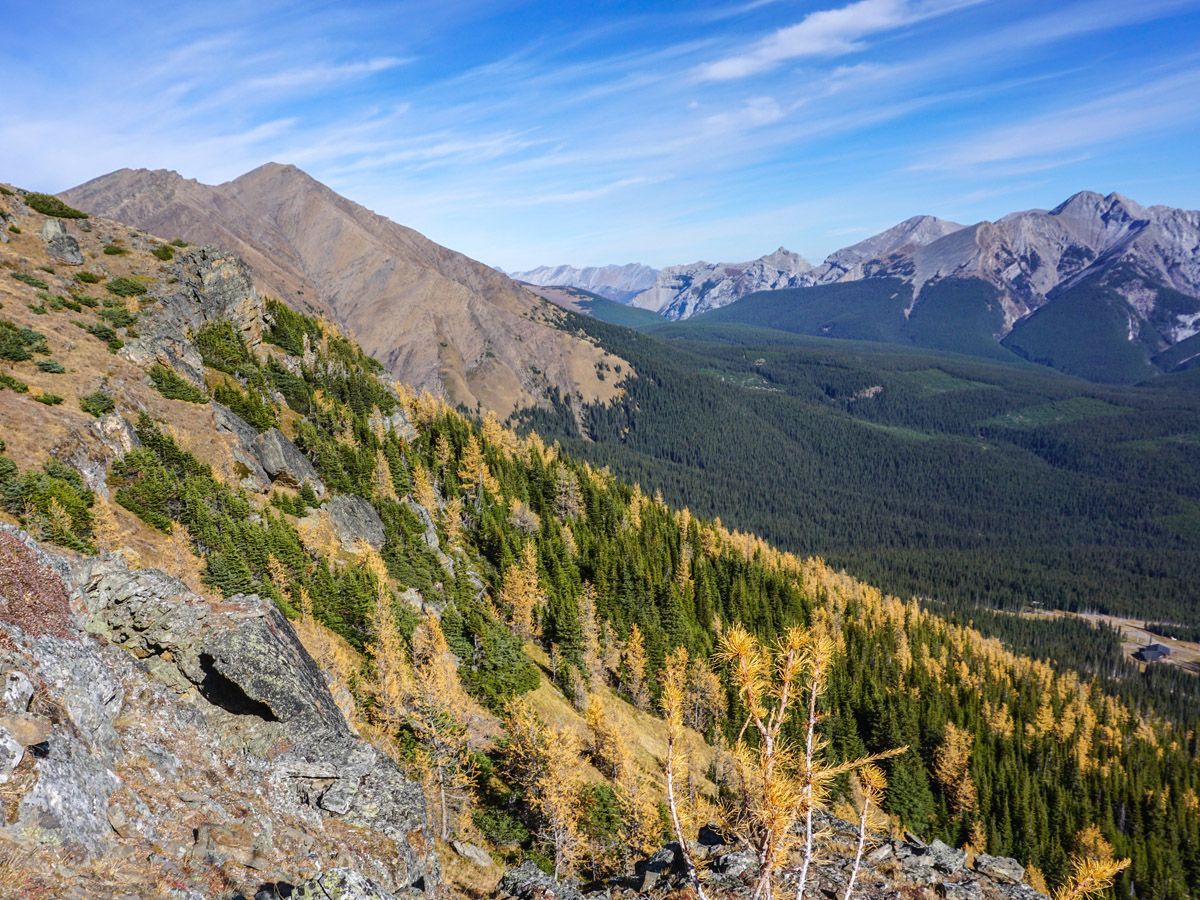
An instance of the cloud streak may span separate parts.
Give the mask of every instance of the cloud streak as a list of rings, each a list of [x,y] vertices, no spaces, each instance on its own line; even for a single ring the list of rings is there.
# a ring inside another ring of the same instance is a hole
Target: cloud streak
[[[863,50],[866,46],[865,39],[873,35],[910,25],[972,5],[980,0],[926,0],[920,3],[909,0],[858,0],[844,7],[813,12],[798,23],[778,30],[739,53],[703,65],[695,73],[700,81],[723,81],[741,79],[768,71],[784,63],[809,57],[836,57]]]

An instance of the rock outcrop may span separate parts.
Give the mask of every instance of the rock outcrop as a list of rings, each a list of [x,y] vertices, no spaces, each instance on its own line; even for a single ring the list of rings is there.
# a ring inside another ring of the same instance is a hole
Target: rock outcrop
[[[350,551],[358,541],[364,541],[375,550],[381,550],[386,540],[384,524],[374,506],[363,498],[353,495],[338,495],[326,502],[323,508],[328,513],[332,527],[343,547]]]
[[[300,488],[306,483],[310,485],[319,498],[325,493],[325,486],[312,463],[278,428],[271,428],[254,438],[253,449],[262,468],[272,480],[278,480],[293,487]]]
[[[68,234],[62,222],[54,218],[47,218],[40,232],[40,236],[47,244],[47,251],[50,257],[57,261],[71,265],[81,265],[85,262],[77,240],[72,236]]]
[[[171,270],[170,290],[161,291],[156,309],[146,317],[137,338],[127,343],[121,352],[131,361],[143,365],[157,359],[169,364],[199,386],[203,386],[203,362],[190,337],[206,323],[221,319],[230,321],[251,348],[261,344],[265,304],[254,287],[245,263],[236,255],[208,247],[202,247],[180,254]]]
[[[36,860],[43,853],[84,860],[106,857],[119,861],[135,896],[159,895],[153,886],[165,878],[206,898],[213,874],[254,887],[270,879],[293,884],[317,862],[337,863],[313,880],[311,890],[345,883],[344,896],[381,897],[437,886],[439,873],[428,834],[422,792],[391,760],[353,734],[330,695],[323,675],[274,604],[249,594],[213,602],[191,592],[182,582],[155,570],[131,570],[116,556],[78,561],[47,552],[17,529],[0,526],[0,672],[4,672],[0,732],[0,783],[6,783],[2,833]],[[54,866],[48,861],[31,866],[55,897],[87,893],[84,866]]]

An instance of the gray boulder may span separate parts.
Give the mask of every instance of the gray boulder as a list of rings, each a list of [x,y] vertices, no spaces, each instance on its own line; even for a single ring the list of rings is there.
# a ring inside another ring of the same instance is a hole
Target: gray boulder
[[[456,854],[480,868],[490,868],[493,864],[492,858],[486,850],[472,843],[454,840],[451,845]]]
[[[392,432],[401,439],[407,441],[415,440],[419,434],[403,410],[398,410],[386,416],[378,410],[373,410],[370,415],[369,422],[373,430],[381,431],[385,433]]]
[[[211,401],[215,426],[218,432],[231,434],[235,440],[232,456],[246,471],[240,482],[242,487],[260,493],[269,489],[270,477],[261,464],[255,442],[259,435],[257,431],[229,408],[215,401]]]
[[[293,900],[395,900],[395,895],[389,893],[370,879],[353,870],[346,868],[334,868],[320,874],[296,886],[290,895]]]
[[[34,689],[29,677],[22,671],[14,669],[4,674],[3,701],[4,709],[9,712],[22,713],[28,708]]]
[[[237,715],[252,715],[263,720],[345,731],[346,725],[327,688],[323,676],[275,605],[254,595],[239,595],[226,599],[219,613],[175,579],[157,570],[130,571],[113,557],[92,561],[85,583],[89,628],[147,661],[147,668],[179,691],[193,687],[212,704]]]
[[[375,550],[381,550],[386,540],[384,525],[377,511],[367,500],[355,495],[338,495],[326,502],[323,507],[328,513],[334,530],[343,547],[349,551],[359,539],[365,541]]]
[[[39,235],[47,244],[48,254],[57,261],[72,265],[81,265],[85,262],[76,239],[68,234],[60,219],[50,218],[45,221]]]
[[[558,881],[543,872],[531,861],[527,860],[517,867],[506,872],[501,879],[493,896],[515,900],[582,900],[583,895],[578,888]]]
[[[978,882],[970,880],[961,882],[944,882],[938,886],[938,893],[949,900],[983,900],[985,895],[981,886]]]
[[[966,864],[966,855],[964,851],[952,848],[939,839],[935,839],[929,846],[928,854],[931,858],[933,866],[939,871],[945,874],[952,874],[962,869]]]
[[[318,496],[324,495],[325,487],[312,464],[278,428],[272,428],[256,437],[253,444],[257,458],[262,468],[272,480],[278,480],[299,489],[307,482]]]
[[[1025,869],[1017,860],[1011,858],[990,856],[986,854],[977,854],[974,863],[975,870],[999,883],[1006,884],[1018,884],[1023,882],[1025,878]]]

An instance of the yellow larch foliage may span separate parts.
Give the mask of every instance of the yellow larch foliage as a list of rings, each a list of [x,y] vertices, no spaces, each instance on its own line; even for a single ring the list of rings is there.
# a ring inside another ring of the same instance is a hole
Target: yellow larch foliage
[[[414,500],[432,516],[437,514],[438,508],[437,497],[429,470],[418,460],[414,459],[411,464],[412,495]]]
[[[647,682],[647,660],[643,635],[639,627],[636,623],[631,626],[630,634],[621,656],[622,682],[634,705],[639,709],[647,709],[649,705],[649,690]]]
[[[606,677],[600,625],[597,621],[596,602],[596,590],[590,582],[585,582],[579,600],[582,641],[582,653],[585,673],[594,691],[606,683]]]
[[[481,445],[472,433],[468,438],[459,460],[458,477],[466,492],[473,495],[477,510],[482,501],[482,492],[486,492],[494,496],[500,496],[500,486],[488,467]]]
[[[637,853],[651,853],[660,846],[661,834],[656,797],[644,774],[635,762],[633,752],[624,733],[613,721],[600,694],[592,692],[587,699],[586,720],[590,733],[589,751],[595,765],[611,781],[622,814],[626,843]]]
[[[506,608],[509,621],[514,630],[522,639],[527,640],[537,636],[540,631],[537,620],[537,614],[543,603],[543,596],[539,581],[536,548],[533,541],[527,541],[522,550],[521,559],[509,566],[504,575],[500,595],[501,605]]]
[[[441,512],[441,520],[446,536],[447,549],[452,552],[456,552],[462,549],[463,517],[463,502],[461,496],[456,496],[446,501]]]
[[[510,771],[521,788],[530,807],[540,819],[538,834],[554,855],[554,876],[558,878],[571,871],[583,848],[584,841],[580,832],[581,794],[585,784],[581,739],[574,729],[547,725],[525,700],[511,700],[506,708],[505,725],[508,736],[502,749]]]
[[[957,813],[967,813],[974,809],[977,801],[976,790],[969,768],[973,737],[967,730],[960,728],[952,722],[947,722],[942,741],[935,754],[934,769],[935,778],[951,801],[952,806]]]
[[[645,498],[638,484],[635,484],[631,496],[627,513],[626,519],[630,528],[635,531],[640,531],[641,527],[641,513],[645,503]]]
[[[380,449],[376,451],[376,461],[372,479],[374,489],[377,495],[386,500],[394,501],[398,499],[395,489],[390,467],[384,452]]]

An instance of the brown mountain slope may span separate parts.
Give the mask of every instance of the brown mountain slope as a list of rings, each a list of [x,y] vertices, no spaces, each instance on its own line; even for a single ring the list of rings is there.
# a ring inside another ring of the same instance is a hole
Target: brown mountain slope
[[[541,399],[550,387],[597,401],[611,398],[615,388],[598,377],[604,366],[622,362],[582,339],[557,329],[564,313],[498,272],[345,199],[295,167],[269,163],[225,184],[209,186],[165,170],[120,170],[64,192],[63,197],[77,207],[155,233],[228,248],[246,259],[261,290],[328,315],[401,379],[419,388],[444,389],[453,401],[505,414]]]

